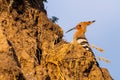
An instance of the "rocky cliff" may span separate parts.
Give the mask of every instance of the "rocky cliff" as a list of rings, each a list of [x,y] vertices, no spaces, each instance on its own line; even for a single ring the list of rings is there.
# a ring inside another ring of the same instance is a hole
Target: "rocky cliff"
[[[47,13],[45,9],[44,10],[44,5],[42,0],[0,0],[0,80],[112,80],[112,79],[107,69],[103,68],[100,67],[93,54],[85,51],[80,45],[74,45],[70,43],[65,41],[62,39],[63,35],[63,31],[61,27],[58,25],[54,23],[47,17]]]

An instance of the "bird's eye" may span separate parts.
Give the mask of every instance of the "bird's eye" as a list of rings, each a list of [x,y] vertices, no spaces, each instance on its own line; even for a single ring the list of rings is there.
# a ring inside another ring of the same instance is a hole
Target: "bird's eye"
[[[81,27],[81,25],[78,26]]]

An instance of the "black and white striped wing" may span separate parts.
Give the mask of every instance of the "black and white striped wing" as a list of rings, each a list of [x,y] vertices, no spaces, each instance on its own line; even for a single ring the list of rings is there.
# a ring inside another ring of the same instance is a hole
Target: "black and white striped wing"
[[[93,52],[92,51],[88,42],[86,38],[78,38],[77,41],[78,44],[82,45],[83,48],[85,48],[85,50],[89,51]]]

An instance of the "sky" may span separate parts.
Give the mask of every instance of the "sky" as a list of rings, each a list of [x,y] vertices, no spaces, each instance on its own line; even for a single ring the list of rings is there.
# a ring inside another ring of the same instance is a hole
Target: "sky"
[[[49,19],[50,18],[53,16],[55,16],[59,18],[58,22],[57,22],[63,30],[64,31],[64,35],[63,39],[67,41],[72,41],[75,30],[70,32],[66,34],[65,32],[73,27],[75,27],[79,22],[83,21],[87,21],[96,20],[96,22],[95,23],[90,25],[87,29],[86,36],[88,40],[91,45],[93,44],[105,50],[105,52],[104,53],[100,53],[100,52],[94,49],[93,50],[95,55],[101,57],[105,58],[111,61],[110,63],[107,63],[103,61],[98,61],[100,65],[100,67],[104,67],[108,69],[111,75],[114,80],[120,80],[120,57],[119,59],[120,55],[120,34],[120,0],[48,0],[48,3],[45,3],[45,8],[47,11]]]

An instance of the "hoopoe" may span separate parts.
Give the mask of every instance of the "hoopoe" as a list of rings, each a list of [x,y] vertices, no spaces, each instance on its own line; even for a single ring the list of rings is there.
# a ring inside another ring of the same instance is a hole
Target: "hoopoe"
[[[87,26],[88,26],[96,21],[94,19],[93,21],[81,22],[75,27],[74,27],[66,32],[66,33],[74,29],[76,29],[77,30],[74,35],[73,40],[74,45],[75,44],[79,44],[88,51],[91,51],[92,53],[92,51],[88,42],[85,36],[85,34]]]

